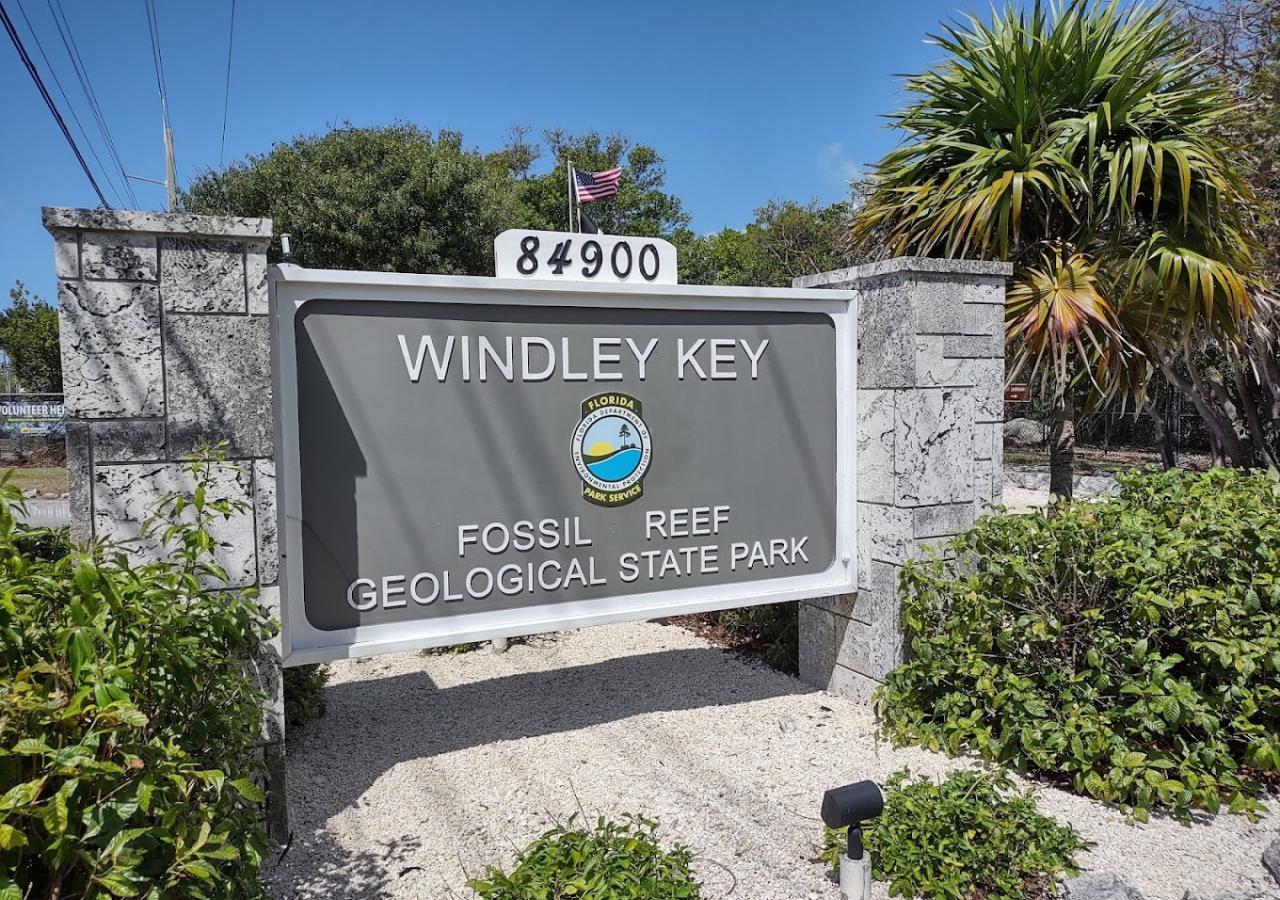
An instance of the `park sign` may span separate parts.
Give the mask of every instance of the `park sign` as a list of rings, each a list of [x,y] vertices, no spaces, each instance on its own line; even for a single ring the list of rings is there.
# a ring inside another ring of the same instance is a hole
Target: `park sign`
[[[855,585],[855,317],[853,292],[348,272],[280,266],[272,274],[284,640],[287,665],[850,592]]]

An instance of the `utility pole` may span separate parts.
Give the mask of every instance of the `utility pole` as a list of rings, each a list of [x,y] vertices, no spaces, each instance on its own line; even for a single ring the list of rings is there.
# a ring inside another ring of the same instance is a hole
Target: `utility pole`
[[[177,200],[176,169],[172,131],[168,125],[167,111],[164,115],[164,137],[166,164],[165,186],[167,191],[168,207],[170,212],[178,212]]]
[[[176,166],[172,131],[168,117],[166,97],[162,90],[160,94],[160,99],[165,159],[165,176],[163,182],[151,178],[125,173],[125,178],[157,185],[162,185],[166,188],[167,200],[167,207],[170,212],[178,212],[176,173]]]

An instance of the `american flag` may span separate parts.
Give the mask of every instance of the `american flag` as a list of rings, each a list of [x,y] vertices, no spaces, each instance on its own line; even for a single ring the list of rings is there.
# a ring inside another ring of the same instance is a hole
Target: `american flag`
[[[621,168],[614,168],[606,171],[595,173],[574,170],[577,194],[580,203],[588,203],[617,194]]]

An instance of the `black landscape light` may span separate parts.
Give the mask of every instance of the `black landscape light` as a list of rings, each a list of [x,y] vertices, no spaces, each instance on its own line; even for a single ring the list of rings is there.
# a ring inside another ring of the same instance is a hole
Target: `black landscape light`
[[[878,785],[868,779],[855,783],[826,791],[822,800],[821,816],[825,825],[832,828],[847,828],[847,845],[839,866],[839,878],[842,900],[869,900],[871,893],[871,864],[869,856],[864,852],[862,829],[863,824],[879,816],[884,810],[884,797]]]

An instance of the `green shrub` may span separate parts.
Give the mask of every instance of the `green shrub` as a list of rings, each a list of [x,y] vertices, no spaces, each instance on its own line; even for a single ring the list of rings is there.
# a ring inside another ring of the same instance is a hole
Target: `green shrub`
[[[730,609],[711,614],[734,640],[750,645],[750,649],[758,651],[769,665],[780,670],[793,673],[798,671],[798,648],[799,636],[798,613],[799,603],[789,602]]]
[[[621,824],[600,818],[594,829],[574,828],[572,817],[566,827],[553,828],[531,843],[519,856],[510,875],[488,866],[483,877],[467,883],[484,900],[555,900],[573,897],[589,900],[667,900],[671,898],[699,899],[700,887],[690,870],[691,852],[678,843],[667,852],[657,842],[657,823],[629,813]]]
[[[1132,473],[1121,477],[1121,496],[1105,502],[1072,504],[1051,520],[1042,515],[989,516],[952,543],[956,558],[909,565],[903,573],[903,621],[911,634],[912,657],[889,675],[879,695],[884,724],[893,737],[952,752],[970,750],[1023,771],[1042,773],[1093,797],[1120,805],[1144,821],[1150,808],[1164,808],[1185,819],[1194,806],[1216,812],[1224,799],[1233,812],[1258,813],[1259,780],[1280,768],[1280,484],[1275,476],[1216,470],[1208,473]]]
[[[18,553],[28,558],[49,562],[53,562],[71,553],[70,532],[69,527],[47,528],[29,528],[18,524],[13,533],[13,540]]]
[[[981,897],[990,900],[1022,900],[1026,897],[1051,896],[1057,876],[1075,874],[1074,854],[1089,847],[1073,830],[1039,813],[1031,791],[1019,792],[1005,773],[955,772],[939,783],[913,779],[907,769],[894,774],[885,786],[885,812],[864,829],[864,844],[871,855],[874,878],[888,883],[891,896],[957,899]],[[825,829],[822,859],[836,869],[847,839],[843,830]]]
[[[260,896],[256,873],[265,847],[254,747],[260,736],[262,695],[255,689],[243,665],[271,632],[250,592],[209,591],[211,583],[225,584],[227,574],[212,562],[209,525],[240,507],[206,495],[215,461],[193,462],[194,497],[170,496],[162,500],[150,531],[164,542],[169,560],[134,566],[122,552],[101,546],[52,561],[22,554],[16,542],[13,487],[0,484],[0,898],[220,898]]]
[[[292,729],[300,726],[310,720],[323,717],[326,711],[325,687],[331,673],[328,666],[321,664],[285,668],[283,675],[284,707],[287,728]]]

